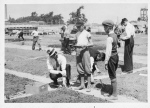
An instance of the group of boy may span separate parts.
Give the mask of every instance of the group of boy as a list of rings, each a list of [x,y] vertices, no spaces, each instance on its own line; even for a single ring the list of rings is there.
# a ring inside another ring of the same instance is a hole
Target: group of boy
[[[106,53],[100,52],[93,48],[92,49],[93,44],[91,35],[84,27],[84,22],[80,21],[76,23],[76,26],[78,30],[75,37],[76,37],[77,42],[75,46],[76,48],[76,62],[77,72],[79,73],[80,81],[80,86],[75,89],[78,90],[86,89],[87,93],[91,91],[91,78],[92,74],[97,68],[95,62],[100,61],[104,61],[105,59],[105,69],[108,70],[108,74],[111,81],[111,85],[113,89],[113,90],[112,94],[107,98],[112,100],[116,100],[118,99],[117,94],[117,86],[116,71],[118,66],[119,58],[117,50],[118,44],[118,37],[114,31],[114,22],[110,20],[105,20],[107,21],[103,21],[102,25],[104,26],[104,29],[108,36],[106,41]],[[71,70],[71,65],[67,63],[66,57],[62,55],[57,53],[54,48],[47,50],[48,57],[47,60],[47,64],[50,74],[49,74],[51,79],[53,80],[55,85],[59,85],[57,81],[58,78],[62,77],[63,81],[63,86],[68,87],[70,86]],[[133,27],[129,24],[127,19],[125,18],[121,21],[122,26],[125,26],[125,33],[126,35],[119,37],[119,39],[125,41],[125,50],[124,55],[125,53],[124,59],[126,59],[124,63],[125,67],[125,71],[131,73],[133,70],[133,63],[132,58],[134,43],[134,39],[133,39],[135,35],[133,32]],[[87,86],[85,86],[85,75],[87,78]]]

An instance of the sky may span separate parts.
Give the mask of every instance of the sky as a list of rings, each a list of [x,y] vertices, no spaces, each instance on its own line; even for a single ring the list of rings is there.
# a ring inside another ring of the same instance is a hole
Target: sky
[[[102,21],[107,20],[112,20],[115,22],[120,22],[122,18],[126,18],[130,21],[133,20],[137,20],[138,17],[140,17],[140,9],[145,7],[148,8],[148,4],[144,3],[119,3],[121,4],[115,3],[94,3],[86,4],[82,3],[78,4],[73,3],[71,4],[7,4],[7,14],[8,18],[9,16],[16,19],[17,18],[21,17],[30,16],[32,11],[33,13],[35,10],[38,14],[39,15],[48,13],[52,11],[54,12],[54,15],[58,14],[62,14],[63,17],[65,22],[70,18],[69,13],[74,12],[81,6],[83,5],[84,7],[84,9],[80,12],[85,14],[87,19],[88,19],[88,23],[102,23]]]

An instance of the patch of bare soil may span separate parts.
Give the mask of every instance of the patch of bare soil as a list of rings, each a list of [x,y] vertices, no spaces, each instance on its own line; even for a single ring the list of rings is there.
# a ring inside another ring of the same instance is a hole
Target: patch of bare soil
[[[108,103],[108,101],[103,100],[99,98],[93,97],[95,96],[87,95],[83,94],[75,91],[64,88],[60,88],[62,89],[58,89],[55,91],[47,92],[39,94],[33,95],[32,96],[18,99],[8,100],[4,102],[8,103]]]
[[[5,74],[5,95],[9,95],[7,96],[12,95],[14,95],[19,92],[22,91],[24,91],[25,87],[25,85],[31,84],[35,81],[26,78],[16,77],[18,76],[7,74]]]

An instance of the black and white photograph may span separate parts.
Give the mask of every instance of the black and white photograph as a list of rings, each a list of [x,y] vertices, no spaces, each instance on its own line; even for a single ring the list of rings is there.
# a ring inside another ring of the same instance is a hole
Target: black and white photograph
[[[4,72],[1,71],[4,78],[4,87],[3,100],[4,104],[17,103],[85,103],[93,103],[91,108],[98,108],[98,106],[94,106],[94,103],[101,105],[101,103],[107,104],[112,103],[126,103],[124,104],[148,103],[148,55],[148,2],[139,3],[135,2],[130,3],[126,2],[122,3],[117,2],[111,3],[103,3],[99,2],[87,3],[89,2],[77,3],[72,2],[66,3],[49,3],[40,3],[35,1],[34,3],[24,3],[19,2],[9,3],[3,3],[4,22],[3,20],[4,27],[2,29],[4,40],[4,62],[0,65],[4,68]],[[69,108],[74,108],[70,106]]]

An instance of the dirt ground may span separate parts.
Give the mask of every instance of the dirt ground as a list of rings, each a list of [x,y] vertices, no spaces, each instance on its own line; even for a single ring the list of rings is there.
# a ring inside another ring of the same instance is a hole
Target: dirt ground
[[[39,94],[34,95],[29,97],[9,100],[5,100],[6,103],[42,103],[40,102],[49,103],[94,103],[104,103],[109,102],[95,97],[94,96],[86,95],[81,93],[75,92],[75,91],[64,88],[59,88],[55,91],[47,92]],[[17,95],[17,93],[25,90],[25,85],[31,84],[35,81],[25,78],[21,78],[10,74],[5,74],[5,96],[10,96]]]
[[[5,75],[5,95],[14,95],[18,92],[26,90],[25,89],[25,85],[30,84],[31,84],[35,81],[24,78],[21,78],[14,75],[6,74]]]
[[[48,71],[46,63],[46,52],[42,51],[33,51],[9,48],[5,48],[5,56],[6,64],[5,68],[22,72],[29,73],[42,76],[46,74]],[[91,102],[93,103],[97,102],[102,103],[107,102],[97,98],[79,93],[71,90],[62,89],[58,89],[60,90],[49,92],[25,98],[8,101],[4,101],[7,102],[14,102],[18,103],[27,102],[34,102],[38,103],[41,102],[64,103],[81,103],[85,102],[87,103]],[[133,74],[129,74],[117,77],[118,87],[118,94],[123,95],[134,97],[140,101],[144,102],[148,102],[147,95],[147,77],[138,75],[141,73],[143,74],[147,74],[147,71],[142,71]],[[5,77],[5,94],[15,93],[24,89],[24,85],[30,83],[32,83],[32,81],[25,79],[19,78],[15,76],[6,74]],[[137,35],[135,39],[135,41],[134,54],[139,55],[147,56],[147,35]],[[41,41],[42,45],[46,46],[50,46],[61,47],[61,44],[59,40],[60,39],[60,35],[51,35],[49,36],[43,36]],[[108,36],[98,35],[93,35],[93,41],[96,47],[101,50],[105,50],[105,41],[107,37]],[[75,80],[74,79],[78,74],[76,70],[76,65],[75,56],[71,55],[65,55],[69,64],[71,64],[72,69],[71,74],[72,80]],[[102,91],[111,93],[111,89],[109,77],[101,81],[104,83],[104,88],[103,86]],[[102,73],[98,74],[95,71],[95,76],[108,74],[108,73],[104,68],[104,62],[98,62],[98,67]],[[21,44],[21,42],[17,41],[19,40],[13,41],[13,37],[6,36],[5,42],[11,42],[15,44]],[[32,37],[26,35],[25,40],[25,45],[31,45],[32,43]],[[117,71],[117,75],[121,74],[122,72],[123,62],[119,60],[119,65]],[[142,67],[146,67],[147,65],[142,64],[138,63],[134,63],[134,69],[137,69]],[[96,81],[94,85],[95,89],[100,89],[102,87],[101,83]],[[123,47],[118,49],[119,52],[123,53]],[[36,59],[35,57],[41,57]]]
[[[54,91],[42,93],[40,94],[32,95],[32,96],[18,99],[8,100],[4,102],[8,103],[109,103],[109,102],[95,97],[90,95],[86,95],[75,91],[63,88],[59,89],[58,89]]]
[[[6,60],[6,64],[7,64],[5,68],[23,72],[30,73],[36,75],[43,75],[47,72],[48,72],[46,64],[46,57],[42,57],[35,60],[36,59],[30,59],[32,58],[40,56],[46,56],[44,51],[39,53],[36,52],[38,51],[33,51],[17,49],[6,48],[5,58]],[[147,77],[139,76],[138,73],[134,74],[121,76],[117,78],[118,82],[118,93],[121,94],[134,97],[141,101],[147,102]],[[65,55],[69,64],[71,64],[72,68],[71,75],[72,80],[74,80],[74,79],[78,74],[76,70],[75,56],[67,55]],[[106,75],[107,73],[107,72],[104,68],[104,62],[99,62],[98,65],[99,70],[100,68],[101,74],[97,74],[96,71],[94,76],[102,75]],[[138,63],[134,63],[134,69],[137,69],[142,67],[146,67],[146,65]],[[123,67],[123,62],[121,61],[120,60],[119,65],[117,71],[118,76],[122,71],[121,70],[122,65]],[[103,83],[107,85],[110,87],[110,82],[109,78],[103,80]],[[95,88],[100,88],[101,84],[99,83],[97,83],[97,87]],[[146,73],[146,71],[142,71],[141,73]],[[7,88],[7,86],[9,87],[11,85],[6,85]],[[20,89],[22,89],[21,86]],[[107,90],[104,91],[107,92]],[[108,89],[110,90],[112,89]],[[7,91],[9,91],[8,89]]]
[[[147,77],[138,75],[141,73],[143,74],[147,72],[148,71],[142,71],[132,74],[128,74],[121,76],[117,77],[117,91],[119,95],[125,95],[131,97],[133,97],[140,101],[144,102],[148,102],[147,94],[148,96],[147,89]],[[102,81],[104,85],[103,86],[104,86],[102,90],[104,93],[108,93],[111,94],[112,92],[112,87],[110,85],[110,80],[108,79],[103,79]],[[95,88],[102,88],[102,85],[100,82],[98,82],[95,84]]]

